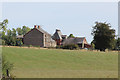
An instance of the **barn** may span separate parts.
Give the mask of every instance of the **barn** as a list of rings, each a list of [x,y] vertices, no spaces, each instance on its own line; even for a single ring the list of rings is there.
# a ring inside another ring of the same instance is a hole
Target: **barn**
[[[76,37],[74,38],[67,38],[64,42],[63,40],[62,45],[77,44],[80,48],[90,48],[91,47],[90,43],[89,45],[85,37]]]
[[[67,35],[63,35],[60,30],[56,29],[56,30],[52,37],[54,41],[55,40],[57,44],[58,45],[63,45],[76,44],[81,48],[90,48],[91,47],[90,43],[89,45],[85,37],[79,37],[71,38],[73,37],[68,38]]]
[[[33,29],[32,29],[27,33],[23,36],[23,41],[24,45],[30,45],[44,47],[55,47],[56,46],[56,42],[53,40],[52,39],[50,34],[43,30],[40,26],[41,25],[35,25]]]

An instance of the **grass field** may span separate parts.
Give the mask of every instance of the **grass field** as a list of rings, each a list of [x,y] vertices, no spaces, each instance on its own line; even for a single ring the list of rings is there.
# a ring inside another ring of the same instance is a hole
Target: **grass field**
[[[6,47],[2,47],[3,55],[5,55],[7,60],[8,60],[14,64],[14,68],[11,73],[18,78],[117,78],[118,76],[118,53],[116,52],[94,52],[90,51],[72,50],[64,50],[46,49],[42,49],[24,48],[20,48]]]

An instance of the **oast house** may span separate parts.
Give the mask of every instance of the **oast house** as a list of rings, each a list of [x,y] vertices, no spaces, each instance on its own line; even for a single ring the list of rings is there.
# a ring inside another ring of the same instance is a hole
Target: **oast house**
[[[15,38],[20,39],[22,39],[24,45],[30,45],[44,47],[56,47],[56,45],[63,45],[76,44],[81,48],[89,48],[92,46],[90,45],[89,45],[85,37],[77,37],[73,38],[69,37],[68,39],[67,35],[63,35],[60,30],[56,29],[55,33],[54,33],[52,37],[48,32],[47,32],[40,27],[40,25],[34,25],[34,28],[32,29],[23,36],[21,35],[19,35]]]

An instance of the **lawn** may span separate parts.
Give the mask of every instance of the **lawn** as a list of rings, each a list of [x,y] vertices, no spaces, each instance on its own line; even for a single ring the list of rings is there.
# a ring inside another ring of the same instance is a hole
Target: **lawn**
[[[16,78],[117,78],[118,76],[118,53],[116,52],[98,52],[88,51],[74,50],[70,50],[44,49],[25,48],[2,47],[2,54],[5,55],[7,60],[8,60],[15,65],[12,71],[11,72],[12,75],[16,76]]]

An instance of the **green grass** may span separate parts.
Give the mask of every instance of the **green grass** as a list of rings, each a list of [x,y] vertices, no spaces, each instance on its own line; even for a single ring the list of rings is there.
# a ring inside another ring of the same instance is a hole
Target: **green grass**
[[[41,49],[23,48],[18,48],[6,47],[2,47],[3,55],[5,55],[7,60],[8,60],[14,64],[14,68],[11,73],[13,75],[17,77],[18,78],[117,78],[118,76],[118,53],[116,52],[95,52],[89,51],[71,50],[64,50],[46,49]]]

